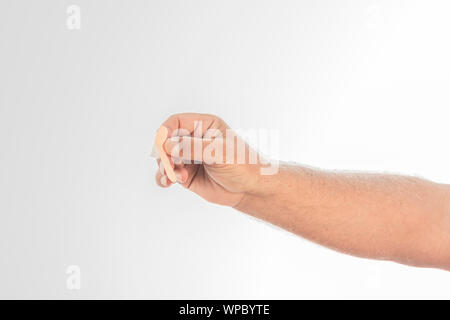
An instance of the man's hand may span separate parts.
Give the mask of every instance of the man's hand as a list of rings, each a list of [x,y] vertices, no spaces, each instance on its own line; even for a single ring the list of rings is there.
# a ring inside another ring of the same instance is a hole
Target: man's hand
[[[229,206],[281,227],[313,241],[336,250],[357,256],[375,259],[390,260],[409,265],[450,269],[450,187],[413,177],[383,174],[326,172],[297,165],[282,165],[277,173],[272,175],[261,175],[262,161],[251,164],[247,161],[256,155],[251,148],[231,131],[224,121],[211,115],[193,114],[180,114],[170,117],[163,125],[169,129],[169,136],[179,133],[176,129],[183,129],[183,138],[181,142],[169,140],[165,143],[165,150],[173,159],[178,182],[208,201]],[[162,168],[157,173],[156,180],[160,186],[167,187],[171,185]],[[236,158],[239,145],[243,146],[245,160]],[[230,148],[224,141],[235,141]],[[192,152],[197,144],[200,152]],[[191,160],[199,161],[192,165]]]
[[[238,164],[237,158],[238,154],[236,147],[240,145],[244,147],[247,160],[252,149],[240,138],[234,135],[227,124],[221,119],[213,115],[189,113],[172,115],[162,125],[168,128],[169,137],[184,136],[179,139],[168,139],[164,146],[166,153],[173,159],[172,164],[175,169],[178,183],[210,202],[233,207],[241,201],[245,194],[255,189],[259,176],[258,172],[260,168],[260,164]],[[173,184],[167,177],[159,159],[158,160],[159,169],[156,175],[156,182],[162,187],[168,187]],[[212,150],[219,145],[223,146],[222,155],[206,152],[208,147]],[[226,153],[234,150],[234,156],[227,164]],[[232,143],[233,150],[226,146],[227,141]]]

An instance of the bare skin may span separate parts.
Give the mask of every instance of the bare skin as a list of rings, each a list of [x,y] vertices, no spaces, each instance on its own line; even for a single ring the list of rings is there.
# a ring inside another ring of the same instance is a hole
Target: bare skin
[[[438,268],[450,270],[450,185],[439,184],[413,177],[381,174],[334,172],[328,172],[299,165],[289,164],[281,164],[278,173],[273,175],[260,175],[260,169],[264,164],[221,164],[209,163],[189,164],[176,162],[174,166],[177,177],[177,183],[199,195],[207,201],[231,207],[276,225],[305,238],[338,251],[361,257],[392,261],[413,266]],[[169,135],[181,127],[193,135],[195,123],[202,122],[202,134],[208,129],[218,129],[226,137],[227,124],[219,118],[211,115],[186,113],[172,116],[162,124],[169,129]],[[165,188],[172,186],[161,165],[155,177],[158,185]],[[179,143],[167,140],[164,147],[167,154],[171,155]],[[179,157],[186,161],[196,157],[179,151]],[[193,144],[193,139],[185,137],[182,143]],[[202,143],[205,148],[212,141],[205,139]],[[224,155],[229,150],[224,149]],[[248,145],[246,150],[251,150]]]

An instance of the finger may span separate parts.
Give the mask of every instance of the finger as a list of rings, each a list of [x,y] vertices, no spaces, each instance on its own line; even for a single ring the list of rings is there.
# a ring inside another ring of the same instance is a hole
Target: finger
[[[175,174],[177,178],[177,182],[180,184],[182,184],[186,183],[187,180],[189,175],[188,172],[189,171],[185,168],[178,168],[176,169],[175,170]]]
[[[163,163],[160,161],[159,162],[159,168],[161,175],[164,175],[165,173],[165,171]]]
[[[176,136],[191,135],[198,137],[203,137],[204,133],[209,129],[221,129],[225,130],[228,127],[223,120],[215,116],[207,114],[191,113],[182,113],[170,116],[162,125],[168,128],[168,137]]]
[[[173,159],[169,158],[170,163],[173,168],[181,168],[185,165],[182,159]],[[157,161],[158,167],[162,175],[166,174],[163,163],[162,162],[160,159],[157,159]]]
[[[193,180],[195,179],[199,170],[202,166],[203,165],[199,165],[189,164],[190,165],[185,165],[185,167],[181,169],[182,178],[180,183],[183,187],[187,188],[191,188],[193,184]],[[178,170],[179,169],[175,170],[178,171]]]
[[[166,188],[172,185],[173,183],[168,179],[166,175],[162,175],[159,170],[158,170],[155,177],[156,182],[158,185],[159,186],[163,188]]]
[[[173,158],[175,159],[172,159],[174,163],[174,169],[177,169],[185,167],[185,163],[184,163],[183,159],[177,158]]]

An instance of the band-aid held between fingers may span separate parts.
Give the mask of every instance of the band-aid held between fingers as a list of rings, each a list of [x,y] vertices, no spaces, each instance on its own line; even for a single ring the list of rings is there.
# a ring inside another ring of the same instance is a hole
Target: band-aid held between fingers
[[[161,126],[157,131],[154,143],[158,152],[160,156],[161,161],[163,165],[168,178],[169,178],[172,183],[175,183],[177,179],[174,170],[171,165],[168,156],[165,151],[163,146],[168,136],[168,130],[165,126]]]

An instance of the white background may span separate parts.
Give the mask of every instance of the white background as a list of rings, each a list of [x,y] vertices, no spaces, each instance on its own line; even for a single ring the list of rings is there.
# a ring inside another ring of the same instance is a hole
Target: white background
[[[175,112],[201,112],[217,114],[237,129],[263,128],[280,130],[280,158],[324,168],[383,171],[418,175],[441,182],[450,182],[448,135],[450,67],[449,1],[281,1],[249,0],[135,1],[35,1],[1,0],[0,7],[0,298],[410,298],[450,298],[450,273],[354,258],[325,249],[233,210],[209,204],[178,186],[163,191],[154,182],[155,163],[149,156],[155,131],[165,118]],[[81,7],[81,30],[66,29],[66,8],[73,3]],[[81,290],[67,290],[65,271],[70,264],[81,267]]]

